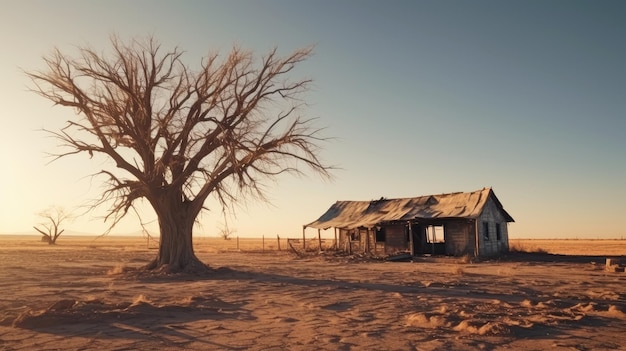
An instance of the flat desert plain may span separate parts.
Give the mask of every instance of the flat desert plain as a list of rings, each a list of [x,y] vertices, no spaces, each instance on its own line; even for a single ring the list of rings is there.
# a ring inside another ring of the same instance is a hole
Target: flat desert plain
[[[565,241],[511,240],[512,244],[536,253],[512,254],[504,258],[474,262],[452,257],[419,257],[413,262],[385,262],[330,254],[298,256],[287,251],[275,251],[277,244],[242,239],[240,251],[234,250],[235,240],[198,238],[195,245],[198,256],[212,268],[211,274],[196,276],[182,274],[166,276],[136,271],[157,254],[143,239],[110,237],[93,238],[61,237],[55,247],[39,242],[37,237],[0,236],[0,350],[548,350],[607,350],[626,349],[626,273],[605,270],[605,260],[609,255],[615,260],[626,254],[626,241],[574,240]]]

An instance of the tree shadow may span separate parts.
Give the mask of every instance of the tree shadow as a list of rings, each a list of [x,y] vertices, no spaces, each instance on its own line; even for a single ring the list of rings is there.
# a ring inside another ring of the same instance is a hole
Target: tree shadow
[[[147,340],[157,341],[170,346],[194,342],[206,343],[224,349],[242,349],[212,342],[195,334],[184,324],[201,321],[256,320],[249,310],[242,307],[248,302],[244,301],[233,303],[224,301],[215,297],[195,297],[179,304],[157,305],[144,300],[131,303],[112,304],[97,300],[89,301],[61,300],[42,311],[26,311],[14,320],[13,326],[44,333],[63,335],[69,337],[75,336],[134,340],[139,341]]]

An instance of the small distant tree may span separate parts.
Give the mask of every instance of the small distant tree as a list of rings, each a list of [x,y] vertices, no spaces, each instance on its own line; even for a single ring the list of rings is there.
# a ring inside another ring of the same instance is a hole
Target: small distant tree
[[[71,215],[61,207],[55,206],[38,213],[42,219],[41,223],[33,227],[36,230],[43,235],[42,241],[45,241],[52,245],[56,244],[57,238],[65,231],[60,227],[66,221],[71,219]]]
[[[232,237],[237,231],[236,229],[230,228],[226,219],[225,217],[225,220],[224,225],[219,228],[219,236],[225,240],[230,240]]]

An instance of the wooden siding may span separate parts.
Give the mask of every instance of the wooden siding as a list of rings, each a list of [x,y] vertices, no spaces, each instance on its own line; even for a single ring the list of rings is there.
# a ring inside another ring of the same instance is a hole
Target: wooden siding
[[[455,220],[444,223],[444,237],[446,254],[450,255],[459,256],[467,254],[474,254],[474,242],[470,241],[470,238],[474,239],[474,235],[470,235],[470,231],[473,227],[471,221],[467,220]]]
[[[344,229],[338,229],[338,246],[337,244],[338,249],[347,252],[349,252],[349,231]]]
[[[359,228],[358,230],[360,234],[359,239],[360,237],[360,243],[361,247],[359,251],[365,253],[370,252],[370,248],[372,241],[369,235],[368,236],[369,232],[368,229],[364,228]]]
[[[423,254],[427,252],[427,239],[426,227],[422,225],[413,225],[412,229],[414,238],[414,248],[415,246],[414,253],[417,254]]]
[[[386,237],[384,253],[389,254],[395,253],[401,251],[408,251],[409,249],[407,239],[406,229],[406,225],[402,224],[397,224],[393,225],[389,225],[384,227]]]
[[[491,198],[487,202],[481,214],[477,220],[476,226],[477,224],[479,231],[479,255],[488,256],[496,255],[500,253],[508,252],[509,247],[508,242],[508,231],[506,219],[502,213]],[[500,239],[497,238],[497,224],[500,228]]]

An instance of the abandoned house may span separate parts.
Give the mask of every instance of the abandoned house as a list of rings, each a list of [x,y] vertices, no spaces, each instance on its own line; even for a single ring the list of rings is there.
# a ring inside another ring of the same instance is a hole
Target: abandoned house
[[[303,226],[303,232],[307,228],[315,228],[319,231],[334,228],[337,248],[352,253],[369,253],[379,255],[386,255],[402,252],[409,252],[413,255],[427,254],[489,256],[507,252],[509,248],[507,223],[515,221],[506,211],[490,187],[471,192],[462,192],[424,196],[412,198],[386,199],[367,201],[337,201],[317,220]]]

